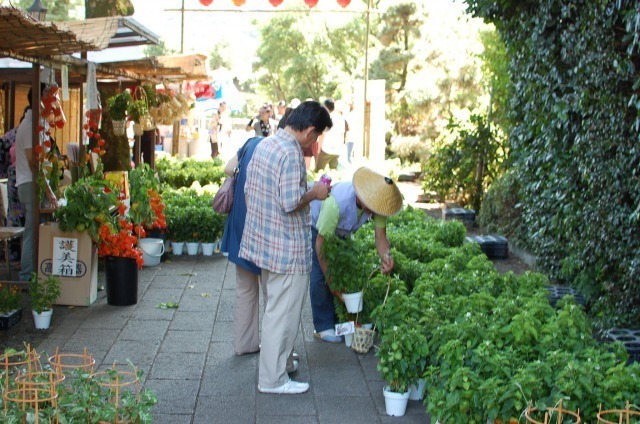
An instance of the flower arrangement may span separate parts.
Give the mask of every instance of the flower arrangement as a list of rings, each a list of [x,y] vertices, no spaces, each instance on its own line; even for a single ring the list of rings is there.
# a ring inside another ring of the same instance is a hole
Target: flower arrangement
[[[116,225],[102,224],[99,230],[100,242],[98,246],[98,252],[100,256],[108,256],[130,258],[135,259],[139,268],[143,267],[143,251],[137,246],[138,238],[134,233],[134,224],[129,220],[123,216],[124,210],[120,209],[121,216]]]
[[[32,310],[38,313],[48,310],[51,310],[61,293],[61,279],[57,276],[51,275],[43,279],[38,277],[37,273],[33,272],[32,275],[29,286],[29,291],[31,299]]]
[[[133,222],[136,226],[135,231],[139,237],[144,237],[143,231],[155,229],[163,230],[167,227],[166,218],[164,211],[165,207],[160,192],[160,184],[155,175],[154,171],[145,163],[130,171],[129,177],[131,192],[131,209],[129,213]]]
[[[0,315],[6,313],[19,309],[21,305],[21,294],[18,286],[14,285],[4,284],[0,283]]]

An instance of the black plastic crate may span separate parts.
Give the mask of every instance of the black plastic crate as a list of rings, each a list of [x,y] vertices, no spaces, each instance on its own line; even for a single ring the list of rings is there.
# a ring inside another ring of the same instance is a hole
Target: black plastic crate
[[[629,355],[629,362],[640,362],[640,329],[620,329],[616,328],[608,331],[606,335],[609,340],[622,342]]]
[[[0,316],[0,330],[5,330],[13,326],[19,322],[22,315],[22,308],[14,311],[10,314],[4,316]]]
[[[451,220],[458,220],[469,226],[473,226],[475,223],[476,212],[472,209],[458,208],[451,208],[447,209],[442,209],[442,219],[446,221]]]
[[[567,295],[573,296],[577,303],[583,306],[586,306],[586,302],[584,298],[578,291],[573,288],[569,286],[554,285],[550,285],[546,287],[549,291],[549,299],[551,306],[555,307],[558,301]]]
[[[479,244],[483,252],[486,254],[489,259],[504,259],[508,258],[508,241],[505,237],[497,235],[482,235],[478,236],[470,236],[466,237],[467,242],[473,242]]]

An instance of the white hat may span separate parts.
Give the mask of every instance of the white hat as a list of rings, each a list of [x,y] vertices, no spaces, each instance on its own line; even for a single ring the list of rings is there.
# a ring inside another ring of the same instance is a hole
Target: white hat
[[[396,214],[401,210],[403,201],[402,196],[399,189],[392,179],[379,174],[369,168],[361,167],[354,173],[353,180],[353,184],[356,194],[362,203],[375,214],[388,217]]]

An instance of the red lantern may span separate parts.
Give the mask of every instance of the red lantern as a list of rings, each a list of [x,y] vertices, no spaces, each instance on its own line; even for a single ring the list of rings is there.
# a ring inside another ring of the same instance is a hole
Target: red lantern
[[[319,0],[304,0],[305,4],[310,8],[312,8],[317,5],[318,1]]]
[[[209,6],[213,1],[214,0],[199,0],[200,3],[205,6]]]
[[[350,4],[351,0],[337,0],[337,2],[340,6],[344,8],[348,6]]]
[[[244,5],[246,0],[233,0],[234,5],[239,7],[243,5]]]
[[[272,6],[276,7],[280,5],[281,3],[282,5],[283,0],[269,0],[269,2],[270,2]]]

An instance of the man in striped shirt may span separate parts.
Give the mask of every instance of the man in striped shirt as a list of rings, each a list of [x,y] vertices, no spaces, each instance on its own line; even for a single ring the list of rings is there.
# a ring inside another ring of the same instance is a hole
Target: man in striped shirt
[[[311,267],[311,229],[309,203],[313,200],[323,200],[327,198],[331,187],[316,183],[308,190],[306,176],[306,169],[302,151],[317,139],[332,123],[328,112],[318,102],[308,101],[301,104],[290,115],[284,129],[280,129],[276,134],[263,140],[256,148],[247,168],[245,191],[247,212],[239,256],[252,262],[262,269],[261,279],[267,287],[266,309],[263,317],[258,389],[262,393],[291,394],[305,393],[310,384],[291,380],[287,372],[287,359],[292,351],[300,322],[302,308],[308,287]]]

